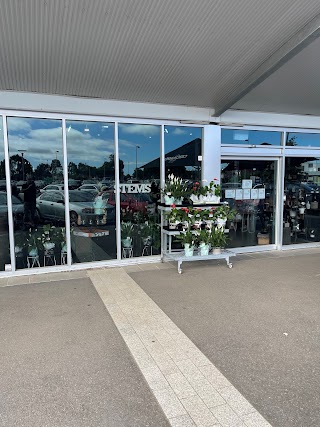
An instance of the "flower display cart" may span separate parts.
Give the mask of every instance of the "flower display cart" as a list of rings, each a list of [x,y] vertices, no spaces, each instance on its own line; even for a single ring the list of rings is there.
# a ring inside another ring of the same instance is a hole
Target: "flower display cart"
[[[230,257],[237,255],[233,252],[228,250],[221,250],[221,253],[219,254],[199,255],[198,251],[195,252],[193,256],[185,256],[184,251],[174,252],[162,254],[162,261],[176,261],[178,264],[178,273],[181,274],[182,270],[181,266],[183,262],[199,261],[206,260],[221,259],[225,259],[228,267],[232,268],[233,264],[230,261]]]
[[[236,255],[232,250],[221,249],[220,253],[210,253],[207,255],[200,255],[200,249],[195,249],[193,256],[186,256],[184,250],[172,250],[172,238],[180,235],[182,231],[169,229],[167,224],[166,215],[174,208],[160,203],[159,208],[162,214],[161,217],[161,248],[161,262],[170,261],[176,261],[178,264],[178,273],[181,274],[182,270],[181,266],[183,262],[188,262],[206,260],[225,259],[228,267],[232,268],[232,263],[230,262],[230,258]],[[218,203],[211,206],[207,204],[203,205],[197,205],[197,208],[202,208],[207,209],[211,207],[216,208],[226,205],[223,203]],[[186,208],[186,206],[173,207],[175,208],[182,209]],[[223,229],[225,234],[227,234],[229,230]],[[193,233],[197,233],[194,229]]]

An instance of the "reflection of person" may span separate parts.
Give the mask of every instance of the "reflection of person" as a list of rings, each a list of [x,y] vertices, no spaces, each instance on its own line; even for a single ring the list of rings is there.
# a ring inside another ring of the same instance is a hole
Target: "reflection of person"
[[[12,183],[11,189],[12,195],[13,196],[14,196],[21,200],[19,193],[19,190],[15,183]]]
[[[153,201],[154,202],[156,203],[159,200],[160,196],[160,188],[158,184],[154,181],[153,181],[151,185],[151,194],[150,194]]]
[[[23,183],[21,191],[24,195],[24,223],[28,225],[32,226],[36,225],[34,224],[36,209],[36,186],[34,181],[31,175],[27,175],[27,181],[24,185]]]

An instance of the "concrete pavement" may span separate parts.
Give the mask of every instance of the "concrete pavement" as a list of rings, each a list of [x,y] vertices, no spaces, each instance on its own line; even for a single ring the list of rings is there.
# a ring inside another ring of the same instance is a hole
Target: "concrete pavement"
[[[0,423],[1,427],[57,426],[132,427],[144,426],[205,427],[320,427],[319,399],[320,377],[319,363],[320,337],[319,249],[240,255],[233,260],[234,268],[228,269],[224,261],[184,263],[182,275],[177,274],[176,263],[132,265],[122,269],[100,269],[20,277],[0,280]]]

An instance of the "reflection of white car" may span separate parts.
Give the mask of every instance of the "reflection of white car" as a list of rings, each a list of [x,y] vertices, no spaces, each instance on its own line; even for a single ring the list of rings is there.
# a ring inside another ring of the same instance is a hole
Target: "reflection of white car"
[[[89,192],[80,192],[77,190],[69,190],[69,200],[70,220],[71,226],[82,225],[94,225],[98,224],[114,223],[115,219],[115,208],[111,205],[106,203],[103,209],[103,213],[101,213],[101,207],[99,210],[95,208],[95,198],[93,194]],[[62,192],[49,191],[41,194],[37,199],[37,209],[40,219],[58,222],[65,222],[65,210],[64,193]]]
[[[40,190],[41,193],[48,191],[64,191],[64,185],[60,184],[50,184],[41,189]]]
[[[83,191],[89,191],[93,192],[91,191],[99,192],[99,187],[97,185],[93,184],[85,184],[81,185],[78,189],[78,190]]]

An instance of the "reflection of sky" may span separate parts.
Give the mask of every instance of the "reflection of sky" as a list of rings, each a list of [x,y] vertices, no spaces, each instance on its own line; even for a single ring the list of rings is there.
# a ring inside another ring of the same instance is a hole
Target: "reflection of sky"
[[[62,132],[61,121],[57,120],[41,119],[34,119],[9,117],[7,120],[9,151],[10,156],[21,154],[18,150],[24,150],[24,158],[30,162],[34,168],[40,163],[51,163],[51,161],[57,157],[61,162],[62,158]]]
[[[221,144],[245,144],[260,145],[264,143],[275,145],[281,145],[281,132],[265,131],[258,131],[242,130],[222,129],[221,134]]]
[[[137,163],[138,167],[160,157],[160,137],[161,127],[156,125],[130,124],[119,124],[119,156],[124,162],[124,170],[125,174],[132,174],[136,166],[136,153],[137,155]],[[164,135],[165,149],[165,154],[185,144],[191,140],[200,137],[201,139],[202,129],[200,128],[180,127],[166,126]],[[137,145],[141,148],[136,148]]]
[[[295,145],[297,146],[314,147],[320,147],[320,134],[316,134],[298,133],[288,133],[287,138],[288,141],[293,140]]]
[[[50,163],[57,158],[62,163],[63,159],[62,136],[62,122],[58,120],[8,117],[8,136],[10,156],[20,154],[18,150],[24,150],[24,158],[31,163],[34,169],[41,163]],[[114,127],[112,123],[76,121],[66,121],[67,135],[67,148],[68,162],[83,163],[92,166],[101,167],[105,161],[109,161],[109,156],[114,153]],[[124,163],[124,173],[132,174],[136,166],[136,154],[138,167],[160,157],[160,137],[161,127],[156,125],[132,124],[119,124],[119,157]],[[167,153],[179,147],[196,138],[201,138],[202,128],[166,126],[164,135],[165,143],[165,152]],[[0,154],[3,154],[3,144],[0,144]]]

